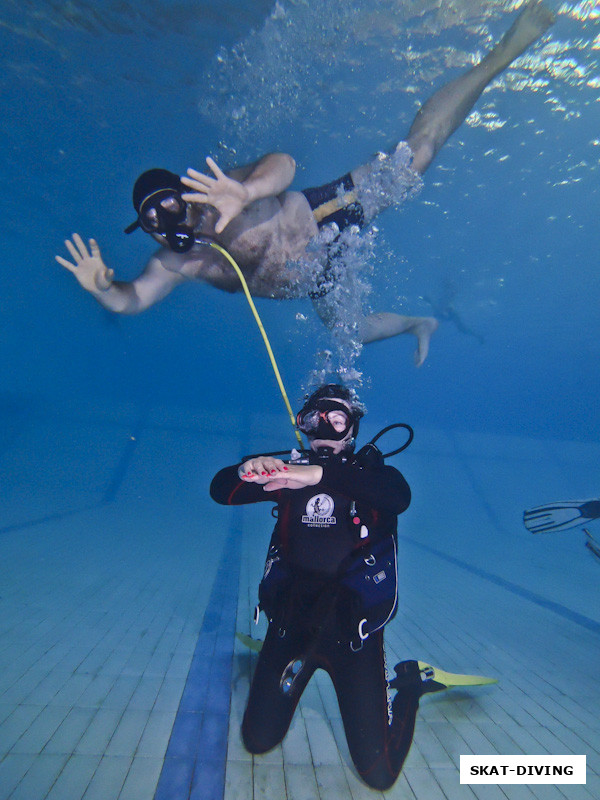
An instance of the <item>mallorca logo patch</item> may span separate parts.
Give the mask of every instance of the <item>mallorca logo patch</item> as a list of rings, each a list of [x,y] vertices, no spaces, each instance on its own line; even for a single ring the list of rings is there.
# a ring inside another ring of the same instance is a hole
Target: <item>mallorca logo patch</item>
[[[334,507],[334,501],[328,494],[319,494],[311,498],[306,505],[306,513],[302,518],[302,522],[310,527],[328,527],[336,524],[336,519],[333,515]]]

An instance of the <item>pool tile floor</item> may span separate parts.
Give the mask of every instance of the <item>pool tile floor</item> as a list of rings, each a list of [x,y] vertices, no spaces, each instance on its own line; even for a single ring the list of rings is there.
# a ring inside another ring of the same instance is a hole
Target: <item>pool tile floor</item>
[[[234,637],[235,630],[261,638],[266,626],[253,626],[252,615],[272,523],[267,505],[234,510],[213,505],[206,492],[212,473],[261,441],[260,430],[277,430],[277,424],[258,416],[251,421],[247,441],[232,441],[217,414],[199,421],[184,412],[123,409],[118,413],[32,419],[7,441],[1,458],[5,489],[0,524],[0,800],[200,800],[360,800],[379,797],[388,800],[592,800],[600,795],[600,694],[596,672],[600,659],[600,561],[586,548],[583,531],[532,537],[521,524],[522,509],[553,500],[598,496],[600,445],[418,429],[412,448],[394,460],[413,488],[413,505],[399,520],[400,609],[387,631],[388,663],[416,657],[448,670],[496,676],[499,684],[426,696],[421,703],[413,746],[399,781],[386,793],[371,791],[358,779],[350,760],[330,679],[319,671],[310,683],[282,746],[261,757],[250,757],[241,744],[239,728],[256,655]],[[586,785],[460,785],[458,756],[466,754],[587,754]]]

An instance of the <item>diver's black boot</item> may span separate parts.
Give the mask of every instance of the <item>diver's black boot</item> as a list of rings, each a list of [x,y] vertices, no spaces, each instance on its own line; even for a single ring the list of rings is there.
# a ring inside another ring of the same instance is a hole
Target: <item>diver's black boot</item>
[[[427,665],[421,666],[419,662],[412,660],[400,662],[395,666],[396,676],[389,682],[390,688],[400,691],[410,691],[411,689],[418,693],[419,698],[423,694],[445,690],[447,686],[434,680],[435,670]]]
[[[412,741],[421,692],[421,682],[418,661],[404,661],[396,665],[395,670],[397,675],[390,683],[390,687],[397,690],[391,706],[392,716],[389,732],[389,744],[387,750],[388,764],[394,779],[399,775],[409,751]]]
[[[417,688],[420,684],[420,671],[418,662],[413,660],[399,662],[394,668],[397,675],[389,682],[390,688],[398,690],[413,688]]]

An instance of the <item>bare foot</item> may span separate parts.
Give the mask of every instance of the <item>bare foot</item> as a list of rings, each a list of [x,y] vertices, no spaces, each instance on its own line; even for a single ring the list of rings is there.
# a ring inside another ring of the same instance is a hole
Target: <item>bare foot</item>
[[[415,365],[419,367],[423,364],[428,354],[431,337],[439,326],[439,322],[433,317],[422,317],[410,330],[417,338],[418,343],[414,356]]]
[[[511,27],[501,40],[496,49],[509,64],[520,55],[533,43],[555,22],[554,13],[539,0],[531,0],[525,6]]]
[[[422,365],[427,356],[431,337],[440,324],[434,317],[411,317],[389,312],[379,312],[371,314],[360,321],[360,332],[362,344],[367,344],[407,333],[415,335],[418,343],[414,356],[415,363],[417,367]]]

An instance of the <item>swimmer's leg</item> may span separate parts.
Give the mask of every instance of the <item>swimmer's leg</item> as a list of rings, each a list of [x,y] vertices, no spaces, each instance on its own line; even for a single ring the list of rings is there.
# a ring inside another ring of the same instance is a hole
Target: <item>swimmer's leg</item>
[[[412,166],[422,174],[430,165],[437,153],[449,137],[462,123],[486,86],[515,60],[553,24],[554,17],[551,11],[538,0],[530,0],[511,27],[494,49],[477,65],[461,76],[442,87],[420,109],[411,127],[407,140],[414,156]]]
[[[423,364],[428,354],[431,337],[440,324],[434,317],[411,317],[388,312],[381,312],[369,315],[362,320],[360,330],[362,343],[366,344],[406,333],[411,333],[417,337],[417,348],[414,354],[415,363],[418,368]]]
[[[428,355],[431,337],[440,324],[434,317],[418,317],[406,316],[390,312],[379,312],[362,318],[355,321],[356,331],[356,339],[363,344],[367,344],[407,333],[415,335],[417,339],[417,348],[414,354],[414,360],[417,367],[421,366]],[[316,312],[323,323],[329,330],[334,330],[340,323],[337,314],[336,304],[326,297],[311,299]]]

